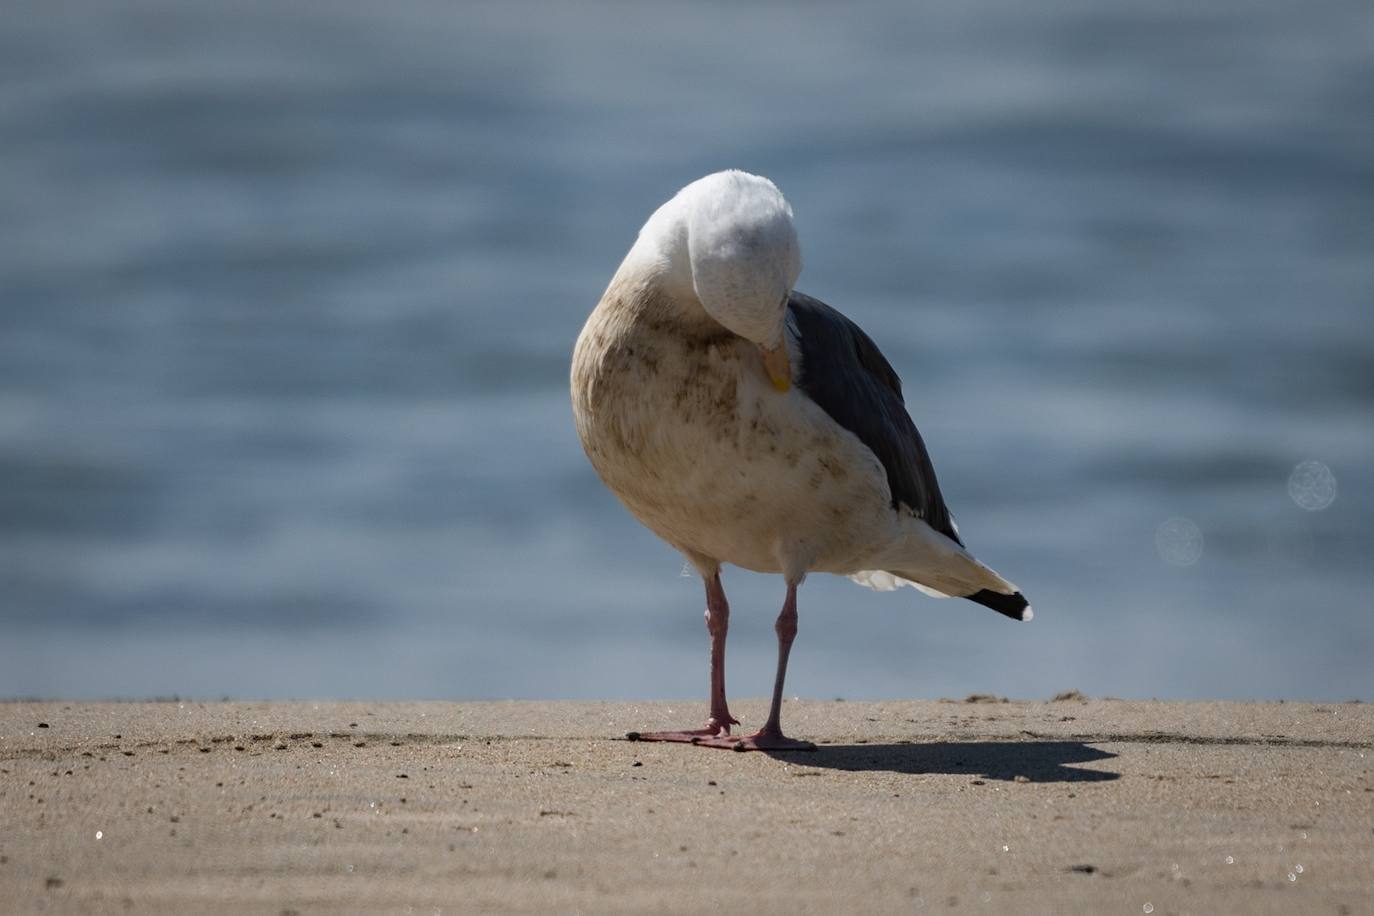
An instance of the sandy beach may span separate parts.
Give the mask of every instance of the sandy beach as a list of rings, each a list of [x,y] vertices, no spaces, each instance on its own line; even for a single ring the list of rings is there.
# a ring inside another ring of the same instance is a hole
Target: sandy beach
[[[830,912],[1368,914],[1374,909],[1374,708],[1367,704],[1193,703],[1081,700],[1006,702],[987,697],[968,700],[867,702],[790,701],[783,714],[790,732],[823,743],[816,754],[769,755],[626,741],[628,730],[688,725],[704,715],[700,703],[12,702],[0,704],[0,898],[7,913],[385,913]],[[754,700],[734,710],[748,725],[762,721],[765,704]]]

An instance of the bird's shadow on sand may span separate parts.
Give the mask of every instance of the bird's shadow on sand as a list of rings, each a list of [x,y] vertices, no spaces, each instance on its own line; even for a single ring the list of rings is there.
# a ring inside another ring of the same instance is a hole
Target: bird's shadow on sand
[[[883,744],[821,745],[814,753],[772,752],[770,756],[799,765],[844,771],[889,772],[908,774],[945,774],[966,775],[995,780],[1013,781],[1020,777],[1029,782],[1092,782],[1116,780],[1121,775],[1114,772],[1077,768],[1069,765],[1110,759],[1118,755],[1075,741],[1053,741],[997,742],[993,741]]]

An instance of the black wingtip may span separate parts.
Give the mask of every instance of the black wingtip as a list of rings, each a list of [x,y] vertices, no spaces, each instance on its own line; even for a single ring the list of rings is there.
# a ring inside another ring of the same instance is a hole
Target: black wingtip
[[[969,600],[989,608],[1018,621],[1030,621],[1033,617],[1033,612],[1028,602],[1020,592],[1008,595],[992,591],[987,588],[975,593],[964,597]]]

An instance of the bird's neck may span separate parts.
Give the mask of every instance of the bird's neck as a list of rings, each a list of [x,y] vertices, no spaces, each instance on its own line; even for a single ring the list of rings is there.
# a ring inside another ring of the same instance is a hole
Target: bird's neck
[[[686,244],[686,224],[670,201],[651,217],[617,271],[603,299],[603,305],[624,312],[626,317],[672,327],[680,335],[715,337],[729,332],[705,311],[695,291]]]
[[[598,307],[608,321],[627,330],[632,326],[664,331],[678,338],[712,340],[733,335],[702,308],[694,293],[674,293],[663,283],[660,275],[652,271],[627,269],[623,265],[609,285]]]

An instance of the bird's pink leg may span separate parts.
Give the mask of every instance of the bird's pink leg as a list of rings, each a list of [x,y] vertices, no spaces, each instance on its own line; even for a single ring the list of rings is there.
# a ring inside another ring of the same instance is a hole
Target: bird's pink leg
[[[730,726],[740,723],[729,712],[726,696],[724,658],[729,619],[729,606],[717,572],[706,584],[707,606],[705,614],[707,627],[711,637],[711,716],[706,728],[716,728],[719,733],[729,734]]]
[[[727,737],[719,737],[708,742],[713,746],[730,747],[735,750],[796,750],[815,751],[815,745],[809,742],[792,739],[784,735],[780,726],[780,713],[787,665],[791,646],[797,632],[796,584],[789,583],[784,605],[774,626],[778,637],[778,658],[774,689],[768,718],[761,730],[753,735],[734,739]]]
[[[791,646],[797,632],[796,585],[789,583],[786,600],[775,624],[778,641],[778,662],[769,716],[762,729],[753,735],[742,737],[730,737],[727,727],[721,734],[681,733],[667,733],[674,735],[685,734],[690,737],[664,737],[639,736],[647,740],[687,740],[700,745],[737,750],[814,751],[816,746],[809,742],[791,739],[784,735],[780,726],[780,713],[787,665]]]
[[[726,698],[724,676],[724,657],[729,618],[729,608],[718,571],[705,581],[707,603],[705,614],[706,626],[711,637],[710,700],[710,717],[704,728],[691,730],[639,733],[634,731],[628,735],[634,740],[655,741],[670,741],[700,743],[705,739],[729,735],[731,726],[739,722],[730,715]]]

